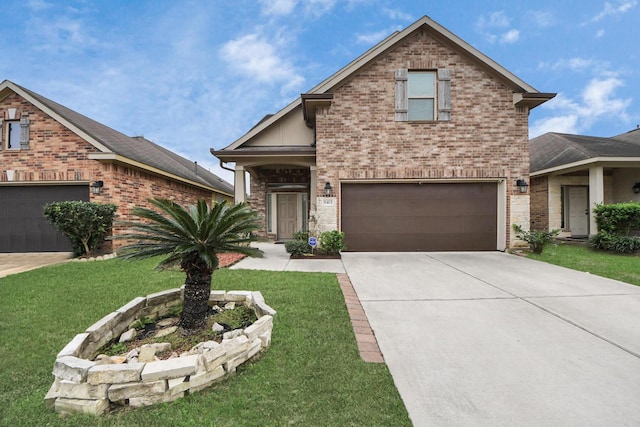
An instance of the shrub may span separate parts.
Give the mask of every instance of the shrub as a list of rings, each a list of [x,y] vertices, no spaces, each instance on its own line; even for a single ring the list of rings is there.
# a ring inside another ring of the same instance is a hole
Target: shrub
[[[295,240],[299,240],[303,241],[308,242],[309,235],[309,231],[307,231],[303,230],[303,231],[294,232],[292,238]]]
[[[523,230],[522,227],[517,224],[513,224],[513,229],[516,233],[517,238],[528,243],[532,251],[537,254],[541,254],[546,244],[551,241],[559,234],[560,230],[556,229],[550,231],[542,230]]]
[[[311,246],[309,246],[308,242],[304,240],[297,240],[296,239],[285,242],[285,248],[288,253],[293,256],[302,256],[306,254],[311,253]]]
[[[625,236],[612,234],[605,232],[600,232],[590,239],[589,243],[592,248],[620,253],[633,253],[640,250],[640,238],[632,236]]]
[[[338,255],[342,250],[346,249],[344,242],[344,233],[336,230],[331,231],[327,231],[320,234],[319,241],[320,247],[326,254],[331,255]]]
[[[598,232],[603,232],[612,235],[617,235],[628,236],[633,229],[640,229],[640,202],[627,202],[629,203],[605,204],[597,205],[594,211]]]
[[[78,201],[62,201],[48,204],[44,206],[44,215],[54,227],[70,239],[76,254],[89,254],[100,246],[111,229],[117,206],[113,204],[106,204]]]

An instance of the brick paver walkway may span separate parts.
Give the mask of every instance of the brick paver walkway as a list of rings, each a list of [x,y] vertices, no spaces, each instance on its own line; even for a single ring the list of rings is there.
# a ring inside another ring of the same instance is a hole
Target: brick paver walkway
[[[344,296],[354,331],[360,355],[364,361],[372,363],[384,363],[384,359],[380,350],[374,334],[370,326],[364,310],[347,274],[336,274]]]

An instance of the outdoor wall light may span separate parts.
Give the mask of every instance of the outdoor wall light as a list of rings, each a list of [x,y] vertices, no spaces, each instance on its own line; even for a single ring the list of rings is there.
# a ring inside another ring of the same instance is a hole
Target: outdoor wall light
[[[91,185],[91,190],[93,194],[100,194],[104,185],[103,181],[101,180],[97,180],[99,181],[94,181]]]
[[[527,192],[528,184],[524,179],[519,179],[516,181],[516,185],[521,193],[525,193]]]
[[[640,193],[640,182],[638,182],[634,184],[632,188],[633,192],[637,194]]]
[[[333,190],[331,184],[328,182],[327,182],[324,187],[324,190],[325,196],[331,196]]]

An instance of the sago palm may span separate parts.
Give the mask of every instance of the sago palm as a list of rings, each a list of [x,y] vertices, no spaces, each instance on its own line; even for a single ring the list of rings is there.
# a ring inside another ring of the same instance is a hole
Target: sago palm
[[[160,211],[139,207],[133,208],[132,214],[141,218],[140,222],[132,221],[120,223],[130,229],[129,233],[117,236],[118,239],[125,239],[136,242],[119,249],[121,257],[127,259],[143,259],[158,256],[165,256],[157,268],[165,268],[179,265],[186,275],[183,308],[180,325],[186,332],[193,331],[203,326],[207,314],[212,274],[219,266],[218,253],[236,252],[254,256],[261,256],[261,251],[248,245],[256,238],[251,234],[260,227],[257,213],[245,204],[230,205],[225,202],[215,204],[210,208],[204,200],[185,208],[170,200],[159,198],[155,198],[148,201]]]

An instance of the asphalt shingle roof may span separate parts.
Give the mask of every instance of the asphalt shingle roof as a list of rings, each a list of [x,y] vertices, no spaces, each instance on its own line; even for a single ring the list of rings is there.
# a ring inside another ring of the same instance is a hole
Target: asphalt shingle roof
[[[188,160],[142,137],[130,137],[118,131],[85,116],[41,95],[14,83],[11,83],[73,125],[101,144],[113,153],[191,181],[199,183],[225,193],[233,194],[234,190],[232,185],[216,175]]]
[[[577,135],[557,133],[547,133],[530,140],[530,160],[531,172],[535,172],[600,157],[640,157],[640,133],[638,129],[624,134],[609,138]]]

